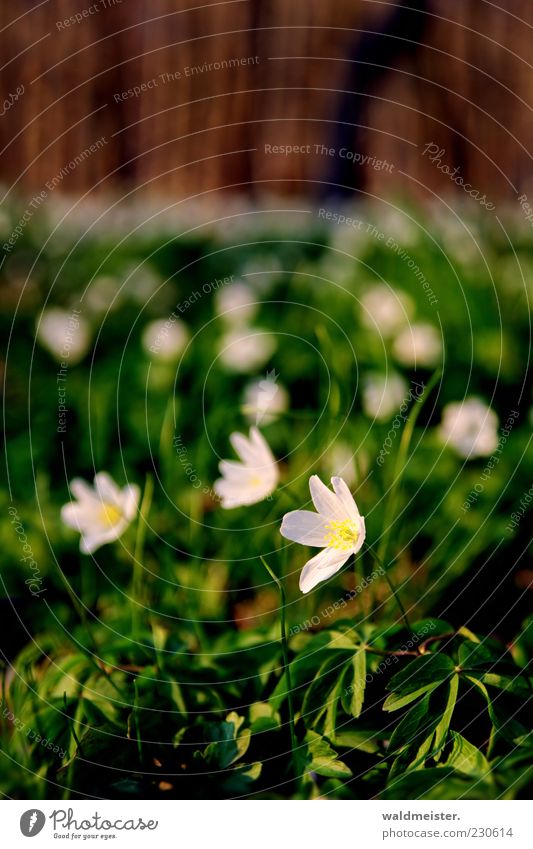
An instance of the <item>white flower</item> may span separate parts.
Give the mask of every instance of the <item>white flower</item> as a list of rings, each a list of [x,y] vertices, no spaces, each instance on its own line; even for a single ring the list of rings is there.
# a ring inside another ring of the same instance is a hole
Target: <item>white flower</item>
[[[302,593],[307,593],[320,582],[329,578],[341,568],[351,555],[359,551],[364,541],[366,533],[364,519],[360,514],[354,499],[344,480],[337,476],[331,478],[334,492],[324,485],[316,474],[310,478],[309,485],[312,499],[317,512],[302,510],[293,511],[284,516],[280,531],[285,538],[303,544],[324,549],[305,564],[300,576],[299,586]]]
[[[498,446],[498,417],[480,398],[472,397],[463,402],[455,402],[448,404],[444,407],[439,433],[442,440],[453,448],[460,457],[471,458],[491,455]]]
[[[165,362],[174,360],[184,349],[189,339],[189,331],[184,322],[174,316],[170,320],[155,320],[147,324],[142,335],[142,345],[147,355]]]
[[[66,362],[72,366],[80,361],[88,351],[90,344],[90,328],[86,320],[80,315],[78,310],[67,311],[56,307],[46,309],[42,314],[36,329],[37,337],[42,346],[48,350],[58,362]]]
[[[328,451],[324,460],[324,466],[330,474],[334,471],[340,472],[340,475],[349,486],[355,485],[357,478],[355,459],[355,455],[350,445],[343,441],[338,441]],[[359,452],[359,460],[361,456],[361,452]]]
[[[362,391],[362,405],[365,413],[368,417],[381,421],[386,421],[396,414],[407,396],[407,382],[397,373],[386,374],[368,374],[364,380]]]
[[[397,360],[405,366],[425,366],[430,367],[436,365],[440,359],[442,352],[442,344],[440,334],[432,324],[413,324],[401,331],[394,341],[393,346],[393,352]]]
[[[251,383],[245,388],[244,397],[243,412],[250,423],[261,424],[268,424],[276,420],[280,414],[288,410],[289,397],[286,389],[277,382],[277,374],[273,371],[267,373],[265,378]]]
[[[235,282],[217,290],[215,298],[215,308],[217,313],[227,324],[234,325],[245,324],[253,319],[257,311],[258,306],[255,294],[251,288],[244,282]]]
[[[94,489],[85,481],[78,478],[71,481],[70,490],[77,500],[64,505],[61,509],[61,519],[63,523],[81,533],[80,549],[83,553],[90,554],[101,546],[120,537],[136,515],[140,494],[138,486],[133,484],[120,489],[107,473],[101,472],[94,477]]]
[[[256,427],[251,427],[249,439],[242,434],[234,432],[230,437],[230,441],[241,462],[224,460],[220,462],[219,467],[222,477],[216,480],[214,484],[215,493],[221,500],[223,508],[230,509],[235,507],[253,504],[262,500],[272,493],[276,487],[279,479],[279,468],[265,439]]]
[[[363,324],[372,330],[378,329],[385,337],[391,335],[407,324],[414,311],[413,301],[406,293],[394,290],[384,284],[374,286],[361,296],[362,309],[361,318]]]
[[[232,329],[224,335],[220,343],[220,358],[223,364],[230,370],[242,373],[252,372],[264,365],[273,353],[276,347],[276,343],[272,334],[267,331],[256,328],[238,327]]]

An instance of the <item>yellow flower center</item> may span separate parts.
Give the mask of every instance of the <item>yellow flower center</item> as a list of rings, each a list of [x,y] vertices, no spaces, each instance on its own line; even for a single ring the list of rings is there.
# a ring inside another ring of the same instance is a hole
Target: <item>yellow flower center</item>
[[[350,520],[337,521],[333,520],[326,524],[327,533],[325,537],[326,546],[344,551],[346,551],[354,547],[357,541],[359,534],[356,524]]]
[[[107,503],[102,503],[100,514],[100,521],[107,527],[111,527],[118,523],[123,517],[121,510],[114,505]]]

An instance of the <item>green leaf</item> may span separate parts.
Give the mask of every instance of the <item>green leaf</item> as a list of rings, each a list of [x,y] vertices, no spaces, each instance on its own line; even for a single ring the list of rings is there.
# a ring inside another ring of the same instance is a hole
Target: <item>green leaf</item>
[[[483,694],[487,703],[488,713],[495,729],[505,740],[515,745],[519,745],[528,740],[529,729],[515,717],[518,711],[517,702],[524,710],[525,704],[520,702],[516,697],[504,691],[498,691],[494,696],[487,689],[484,683],[476,677],[469,675],[467,677]]]
[[[356,718],[360,716],[363,707],[366,682],[366,651],[363,649],[358,649],[354,654],[352,659],[347,667],[342,680],[343,684],[342,691],[342,706],[346,713]]]
[[[491,669],[496,666],[500,667],[514,667],[511,657],[507,651],[503,646],[495,645],[491,645],[486,641],[482,643],[476,643],[466,639],[460,646],[458,654],[460,666],[464,669],[489,668]]]
[[[421,696],[431,691],[441,684],[439,682],[429,683],[419,689],[407,694],[391,693],[387,698],[383,706],[383,710],[390,712],[397,710],[407,705],[416,700]]]
[[[327,710],[334,697],[335,692],[338,688],[338,682],[342,675],[343,659],[336,653],[327,658],[320,667],[305,695],[302,706],[302,714],[307,720],[318,721]],[[341,694],[339,689],[336,699],[338,700]]]
[[[479,777],[486,775],[490,772],[490,766],[488,761],[481,751],[467,740],[459,733],[452,731],[453,748],[444,766],[451,767],[460,772],[472,776]]]
[[[428,736],[432,736],[439,723],[443,721],[449,702],[449,691],[442,686],[428,693],[407,712],[393,732],[388,748],[391,753],[399,752],[408,747],[414,759],[418,750]]]
[[[504,691],[508,692],[525,699],[530,699],[533,695],[533,693],[527,681],[519,674],[515,677],[511,677],[492,673],[484,673],[481,679],[484,684],[495,687]]]
[[[394,780],[381,795],[381,799],[408,800],[430,799],[435,800],[460,799],[481,799],[494,798],[495,794],[490,784],[470,779],[448,767],[439,767],[409,772]]]
[[[322,776],[332,778],[350,778],[352,773],[348,766],[338,759],[338,755],[335,751],[324,738],[312,731],[308,731],[305,739],[308,748],[309,758],[307,767],[308,771],[312,771]]]
[[[337,720],[338,707],[343,690],[343,682],[344,676],[340,675],[335,686],[328,696],[328,700],[324,728],[324,735],[329,739],[333,740],[335,736]]]
[[[369,753],[374,753],[378,751],[378,740],[380,732],[368,730],[346,730],[344,729],[336,734],[332,741],[336,746],[363,751]]]
[[[445,742],[448,731],[455,706],[457,698],[459,679],[458,675],[454,673],[448,684],[448,697],[443,715],[436,728],[433,746],[434,753],[434,759],[438,761],[441,754],[441,749]]]
[[[393,676],[388,687],[392,691],[404,695],[420,689],[428,685],[437,685],[453,674],[455,667],[453,660],[443,653],[436,653],[422,656],[411,661],[408,665]]]

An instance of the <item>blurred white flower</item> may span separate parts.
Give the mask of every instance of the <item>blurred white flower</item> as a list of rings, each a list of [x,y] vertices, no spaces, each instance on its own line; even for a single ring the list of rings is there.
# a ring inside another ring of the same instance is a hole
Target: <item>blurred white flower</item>
[[[219,467],[222,477],[216,480],[214,484],[215,493],[221,500],[222,507],[228,509],[256,503],[262,500],[272,493],[276,487],[279,479],[279,471],[278,466],[265,439],[256,427],[252,427],[248,438],[242,434],[235,432],[231,434],[230,441],[240,461],[221,460]]]
[[[337,441],[329,450],[324,459],[324,465],[329,475],[336,471],[344,479],[348,486],[355,485],[357,478],[355,456],[351,446],[347,443],[343,441]]]
[[[364,412],[370,418],[380,421],[386,421],[395,415],[407,397],[408,389],[407,383],[401,375],[394,372],[387,374],[369,374],[364,378],[362,390],[362,404]]]
[[[418,243],[421,229],[409,216],[404,210],[395,208],[391,206],[384,205],[379,211],[379,227],[388,237],[392,237],[397,243],[403,246],[414,246]]]
[[[190,335],[186,324],[173,315],[171,319],[163,320],[155,320],[147,324],[142,333],[142,345],[147,355],[163,361],[172,361],[182,352],[186,345]]]
[[[258,307],[256,295],[250,287],[244,282],[234,282],[223,287],[217,290],[215,296],[215,308],[217,313],[227,324],[234,325],[240,325],[245,324],[253,319],[257,312]]]
[[[340,570],[351,554],[356,554],[362,546],[366,535],[364,518],[360,514],[354,499],[344,480],[337,476],[332,477],[333,493],[316,475],[310,478],[309,485],[312,499],[317,512],[302,510],[292,511],[284,516],[280,531],[281,535],[290,540],[313,547],[324,549],[306,563],[301,573],[299,584],[301,592],[307,593],[322,581],[327,579]]]
[[[274,369],[262,379],[252,382],[245,388],[243,403],[243,412],[249,422],[257,425],[270,423],[276,420],[280,414],[286,411],[289,405],[289,397],[287,391],[278,381],[278,376]]]
[[[220,358],[224,366],[230,370],[241,373],[246,373],[254,371],[264,365],[275,351],[276,345],[275,338],[270,332],[258,328],[244,327],[236,327],[228,331],[222,338],[219,345]]]
[[[419,323],[410,325],[400,332],[393,342],[393,352],[398,362],[406,366],[421,366],[432,367],[438,363],[442,354],[442,342],[438,331],[432,324]]]
[[[70,366],[78,363],[85,355],[89,349],[91,340],[90,326],[78,310],[67,311],[56,307],[51,307],[43,311],[37,325],[36,330],[37,339],[54,357],[59,362],[67,362]]]
[[[465,459],[491,455],[498,446],[498,416],[482,400],[476,397],[472,397],[463,402],[455,402],[447,404],[444,408],[439,433],[441,439],[453,448],[458,455]]]
[[[404,292],[391,288],[384,284],[379,284],[374,286],[362,295],[361,300],[362,309],[361,314],[362,323],[371,330],[377,330],[385,336],[390,336],[407,324],[414,311],[414,305],[412,299]]]
[[[79,531],[81,535],[80,551],[89,555],[101,546],[117,539],[122,535],[137,513],[140,494],[139,486],[132,484],[120,489],[107,473],[102,472],[95,475],[93,488],[84,480],[78,478],[71,481],[69,489],[77,500],[64,505],[61,509],[61,519],[65,525]]]

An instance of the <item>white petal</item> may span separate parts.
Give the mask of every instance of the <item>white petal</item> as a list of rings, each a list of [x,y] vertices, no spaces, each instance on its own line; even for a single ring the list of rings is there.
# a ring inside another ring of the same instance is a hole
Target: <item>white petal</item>
[[[336,494],[340,499],[349,519],[353,521],[356,521],[361,517],[354,499],[345,481],[340,476],[335,476],[330,479]]]
[[[80,542],[80,552],[88,554],[93,552],[98,548],[108,543],[115,541],[122,535],[129,524],[128,520],[122,519],[114,526],[105,528],[99,527],[93,527],[88,531],[83,533]]]
[[[140,489],[135,483],[124,487],[121,493],[122,512],[126,520],[130,522],[134,519],[137,512],[140,498]]]
[[[84,480],[80,478],[75,478],[70,483],[69,487],[71,492],[77,500],[81,501],[88,500],[96,500],[97,498],[94,488]]]
[[[81,530],[84,525],[83,519],[86,514],[85,507],[75,502],[70,502],[62,506],[60,514],[61,520],[65,525],[76,530]]]
[[[290,540],[303,544],[311,546],[325,547],[326,523],[323,517],[313,511],[297,510],[288,513],[283,518],[280,530],[281,535]]]
[[[222,460],[219,464],[219,469],[223,477],[230,482],[237,484],[241,484],[245,481],[249,479],[250,472],[249,467],[240,462],[234,461]]]
[[[91,554],[104,543],[102,542],[101,537],[97,534],[92,534],[82,535],[80,541],[80,551],[85,554]]]
[[[312,475],[309,481],[309,486],[312,499],[317,511],[327,518],[333,518],[337,520],[343,520],[345,517],[345,512],[341,501],[338,496],[329,489],[320,479],[317,475]]]
[[[351,552],[341,551],[330,548],[325,548],[306,563],[300,575],[299,585],[300,589],[303,593],[307,593],[319,583],[327,579],[337,572],[344,564],[350,556]]]
[[[111,504],[120,508],[121,506],[121,490],[108,474],[105,472],[99,472],[94,479],[94,484],[96,492],[102,502]]]
[[[256,446],[252,445],[249,439],[241,433],[235,432],[230,435],[230,441],[235,451],[244,464],[257,464],[257,450]]]
[[[363,544],[366,537],[366,530],[365,521],[364,517],[358,516],[358,517],[356,522],[359,530],[357,541],[353,549],[352,548],[352,553],[355,554],[360,550]]]
[[[250,443],[256,448],[258,456],[261,457],[261,462],[267,465],[275,463],[275,459],[267,442],[257,427],[254,426],[250,428]]]

